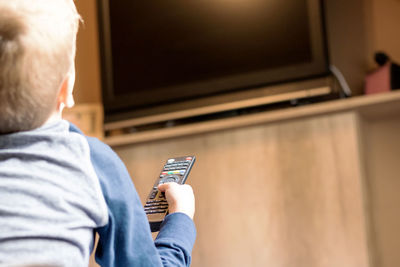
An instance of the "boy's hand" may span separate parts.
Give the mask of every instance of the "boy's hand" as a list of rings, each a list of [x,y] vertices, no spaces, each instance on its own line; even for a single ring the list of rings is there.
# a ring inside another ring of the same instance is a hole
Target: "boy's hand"
[[[169,213],[180,212],[187,214],[192,220],[195,212],[195,199],[193,191],[191,186],[186,184],[182,185],[172,182],[159,185],[158,188],[161,192],[165,192],[165,196],[167,201],[169,205]]]

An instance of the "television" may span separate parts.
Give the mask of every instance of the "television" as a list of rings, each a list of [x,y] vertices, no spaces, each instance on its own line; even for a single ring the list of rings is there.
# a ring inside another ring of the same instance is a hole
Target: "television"
[[[263,88],[267,85],[325,76],[329,71],[324,25],[322,0],[292,0],[288,1],[274,0],[165,0],[144,1],[138,0],[98,0],[100,45],[103,100],[106,123],[123,120],[157,115],[164,112],[174,112],[189,108],[194,103],[208,103],[213,96],[223,97],[239,92]]]

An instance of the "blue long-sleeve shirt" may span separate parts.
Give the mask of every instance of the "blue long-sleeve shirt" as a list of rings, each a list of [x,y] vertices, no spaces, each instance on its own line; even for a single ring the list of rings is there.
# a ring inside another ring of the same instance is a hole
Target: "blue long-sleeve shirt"
[[[96,229],[100,237],[96,253],[96,261],[102,266],[189,266],[191,262],[191,254],[196,235],[194,223],[187,215],[180,213],[174,213],[166,216],[156,240],[153,241],[146,215],[134,185],[126,168],[117,155],[106,145],[95,138],[87,137],[90,150],[91,160],[98,177],[108,209],[109,217],[108,223],[103,227]],[[80,132],[75,126],[71,125],[70,131]]]

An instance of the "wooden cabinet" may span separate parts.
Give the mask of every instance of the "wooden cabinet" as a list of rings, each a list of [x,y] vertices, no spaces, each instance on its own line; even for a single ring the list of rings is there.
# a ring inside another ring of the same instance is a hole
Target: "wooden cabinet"
[[[107,139],[127,166],[142,200],[146,197],[166,158],[190,154],[197,155],[197,161],[188,180],[193,187],[196,195],[196,221],[198,236],[193,253],[193,267],[256,266],[295,267],[380,266],[385,267],[400,266],[400,257],[397,252],[400,240],[398,205],[400,201],[400,177],[400,96],[399,92],[385,95],[362,97],[284,110],[186,126],[164,131],[175,131],[175,135],[161,131],[149,133],[146,140],[140,134],[118,139]]]

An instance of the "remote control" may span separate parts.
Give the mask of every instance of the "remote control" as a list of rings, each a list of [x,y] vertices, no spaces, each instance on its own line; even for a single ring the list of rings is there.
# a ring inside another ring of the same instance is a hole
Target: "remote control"
[[[157,178],[144,206],[145,214],[146,212],[149,222],[152,233],[159,231],[161,224],[165,217],[168,213],[168,204],[166,199],[164,193],[158,190],[158,185],[169,182],[175,182],[179,184],[184,184],[191,169],[195,161],[195,156],[188,156],[184,157],[171,158],[167,160],[160,174],[159,178]]]

